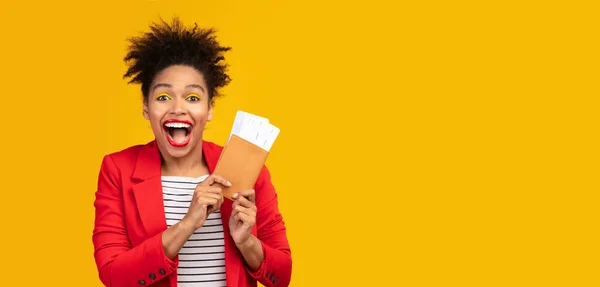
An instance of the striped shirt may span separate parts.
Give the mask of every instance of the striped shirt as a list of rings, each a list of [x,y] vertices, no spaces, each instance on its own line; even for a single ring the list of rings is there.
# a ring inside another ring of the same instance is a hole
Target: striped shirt
[[[202,227],[194,232],[179,252],[179,264],[177,272],[178,287],[221,287],[226,286],[224,235],[220,211],[217,211],[210,214],[208,218]],[[196,178],[174,176],[162,176],[163,194],[167,226],[171,226],[178,222],[184,217],[188,210],[192,196],[196,186],[201,182],[207,178],[207,175]]]

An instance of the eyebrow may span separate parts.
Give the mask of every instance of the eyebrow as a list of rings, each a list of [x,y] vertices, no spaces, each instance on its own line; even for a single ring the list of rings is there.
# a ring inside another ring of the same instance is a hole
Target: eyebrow
[[[158,83],[151,89],[154,90],[159,87],[173,88],[172,87],[172,85],[165,83]],[[197,88],[203,91],[204,92],[206,92],[204,88],[201,85],[197,84],[192,84],[185,87],[188,88]]]

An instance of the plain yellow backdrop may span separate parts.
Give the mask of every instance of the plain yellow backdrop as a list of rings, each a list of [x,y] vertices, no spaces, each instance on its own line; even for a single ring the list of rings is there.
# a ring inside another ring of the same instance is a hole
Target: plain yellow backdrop
[[[223,144],[238,108],[267,117],[282,130],[267,162],[280,197],[280,205],[287,227],[294,260],[292,286],[599,286],[598,194],[599,190],[598,115],[599,79],[598,6],[582,1],[71,1],[27,1],[5,0],[0,4],[2,116],[2,198],[0,202],[2,275],[0,286],[101,286],[95,268],[91,238],[94,192],[102,155],[152,140],[152,131],[142,117],[139,88],[123,81],[126,38],[146,29],[150,22],[178,14],[186,23],[218,28],[219,41],[234,48],[227,56],[233,81],[217,104],[216,117],[205,134],[206,139]]]

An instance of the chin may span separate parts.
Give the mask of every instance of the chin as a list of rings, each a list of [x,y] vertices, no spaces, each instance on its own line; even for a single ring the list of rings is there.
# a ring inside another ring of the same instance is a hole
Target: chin
[[[171,146],[167,143],[165,146],[165,151],[170,157],[175,158],[183,158],[187,156],[190,152],[191,148],[190,150],[189,146],[185,148],[175,148]]]

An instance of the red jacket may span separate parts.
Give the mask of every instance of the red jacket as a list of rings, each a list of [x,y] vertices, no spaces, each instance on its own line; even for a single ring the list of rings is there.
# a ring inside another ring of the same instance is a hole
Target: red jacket
[[[101,282],[107,287],[152,286],[159,287],[177,287],[177,276],[178,256],[171,260],[165,256],[162,244],[162,232],[167,229],[162,196],[161,167],[161,158],[156,142],[153,141],[145,145],[137,145],[105,156],[102,161],[95,198],[95,222],[93,234],[94,255]],[[251,272],[229,234],[228,222],[232,209],[227,198],[221,208],[225,237],[226,286],[257,286],[257,281],[268,287],[289,286],[292,266],[291,253],[283,220],[278,208],[277,195],[270,179],[270,174],[265,165],[255,185],[257,212],[255,225],[252,232],[262,243],[265,258],[258,272]],[[203,141],[202,145],[203,153],[210,172],[212,173],[223,148],[211,142]]]

